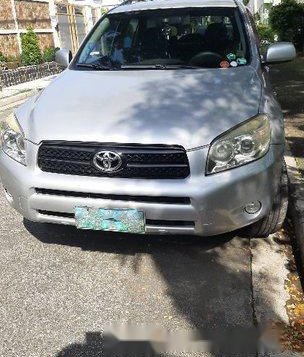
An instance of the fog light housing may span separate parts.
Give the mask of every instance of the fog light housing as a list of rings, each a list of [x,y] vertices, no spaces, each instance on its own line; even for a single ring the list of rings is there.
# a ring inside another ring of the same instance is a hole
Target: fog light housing
[[[245,207],[245,211],[249,214],[254,214],[256,213],[261,209],[262,205],[260,201],[254,201],[247,203]]]

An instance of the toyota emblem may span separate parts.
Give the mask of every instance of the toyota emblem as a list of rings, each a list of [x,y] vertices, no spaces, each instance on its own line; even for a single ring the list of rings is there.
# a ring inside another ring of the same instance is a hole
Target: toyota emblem
[[[93,163],[95,167],[103,172],[112,173],[112,172],[116,172],[120,170],[122,165],[122,160],[121,155],[116,152],[108,151],[100,151],[94,155],[93,162]]]

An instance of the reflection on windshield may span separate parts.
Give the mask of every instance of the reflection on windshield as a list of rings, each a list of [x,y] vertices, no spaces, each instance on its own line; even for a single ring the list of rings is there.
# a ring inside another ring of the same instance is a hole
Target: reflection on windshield
[[[128,68],[128,64],[133,66],[140,65],[142,69],[152,66],[165,69],[171,66],[181,66],[213,68],[226,68],[246,65],[249,61],[246,35],[242,28],[240,16],[238,10],[230,8],[203,8],[199,9],[170,9],[113,14],[109,14],[101,21],[92,35],[87,41],[76,63],[81,66],[85,64],[99,69],[114,68]]]

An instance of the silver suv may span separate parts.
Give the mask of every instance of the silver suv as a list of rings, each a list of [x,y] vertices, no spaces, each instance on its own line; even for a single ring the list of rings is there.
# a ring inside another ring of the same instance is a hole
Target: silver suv
[[[56,60],[67,69],[43,91],[29,100],[1,123],[0,174],[7,198],[11,205],[27,219],[33,221],[73,225],[80,229],[137,233],[214,235],[247,227],[247,233],[256,236],[265,236],[277,230],[284,220],[287,203],[287,187],[283,161],[284,143],[283,116],[269,84],[267,64],[292,60],[295,56],[295,49],[291,43],[271,44],[262,57],[259,51],[259,43],[250,13],[242,4],[234,0],[157,0],[153,1],[126,2],[105,14],[94,27],[70,63],[70,52],[62,49],[57,52]]]

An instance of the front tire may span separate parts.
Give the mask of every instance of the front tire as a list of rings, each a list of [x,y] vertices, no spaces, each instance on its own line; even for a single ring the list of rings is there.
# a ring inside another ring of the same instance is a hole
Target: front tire
[[[286,217],[288,205],[288,179],[286,165],[284,161],[281,179],[280,186],[277,194],[274,199],[272,207],[270,211],[266,217],[250,226],[245,229],[245,235],[250,237],[263,238],[267,237],[281,229],[282,226]]]

